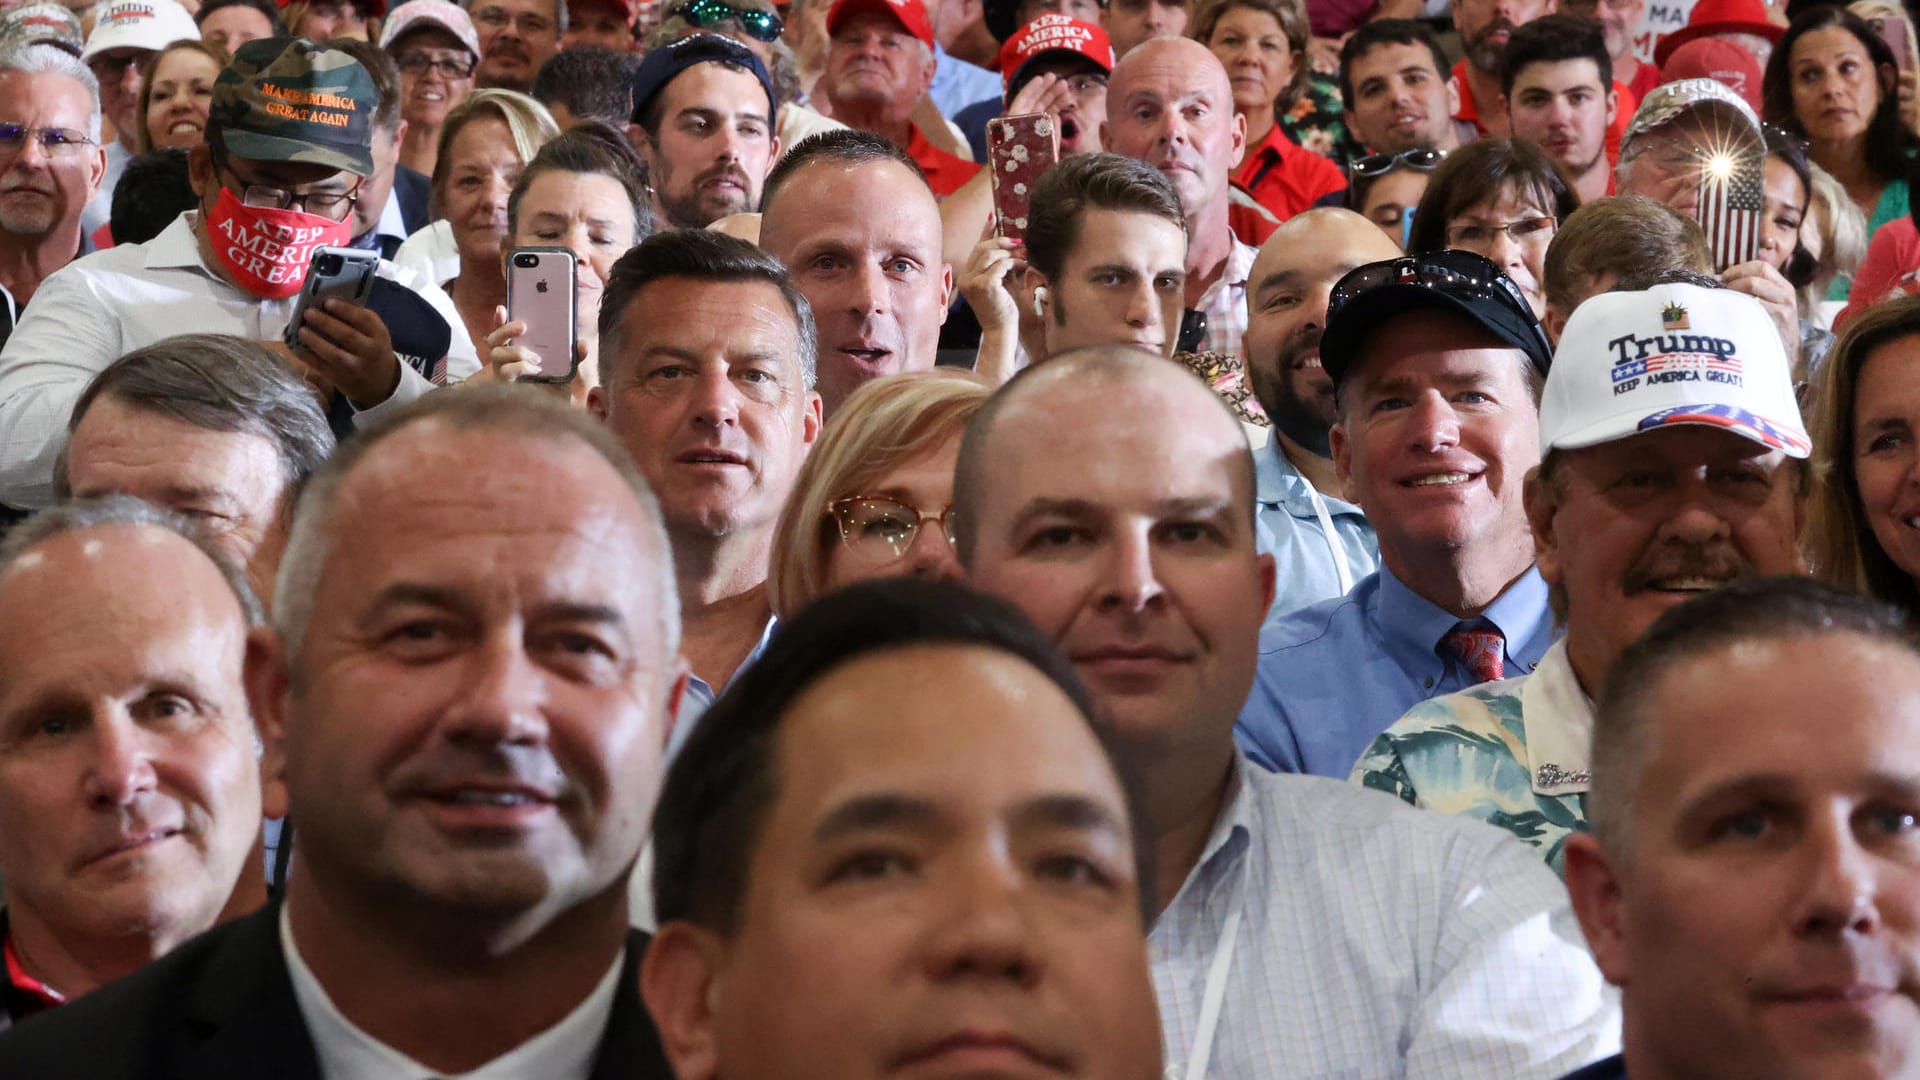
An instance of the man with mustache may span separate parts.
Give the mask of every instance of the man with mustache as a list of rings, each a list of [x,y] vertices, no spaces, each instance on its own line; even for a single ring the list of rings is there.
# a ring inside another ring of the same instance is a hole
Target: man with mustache
[[[633,80],[633,124],[628,133],[648,165],[656,213],[676,228],[702,228],[729,214],[758,212],[765,178],[781,147],[773,126],[777,107],[771,81],[762,63],[742,45],[716,34],[696,33],[648,52]]]
[[[1473,122],[1480,135],[1508,135],[1510,130],[1501,86],[1504,49],[1514,29],[1555,9],[1555,0],[1455,0],[1450,21],[1462,40],[1465,55],[1452,69],[1451,84],[1459,101],[1453,119]]]
[[[674,722],[672,750],[677,750],[717,692],[753,663],[773,633],[774,621],[765,585],[775,525],[800,467],[821,429],[821,400],[815,390],[815,334],[810,307],[778,261],[746,241],[708,230],[671,230],[656,234],[620,258],[610,273],[600,312],[600,385],[592,391],[588,406],[626,446],[658,497],[671,551],[685,633],[682,648],[691,670],[685,699]]]
[[[1754,300],[1717,285],[1663,284],[1640,290],[1600,294],[1575,309],[1548,377],[1541,413],[1541,465],[1527,480],[1526,503],[1540,570],[1565,633],[1529,674],[1423,702],[1381,735],[1355,767],[1352,779],[1417,805],[1497,823],[1533,845],[1559,870],[1567,837],[1585,825],[1592,764],[1593,705],[1621,653],[1666,610],[1740,576],[1797,573],[1809,444],[1794,397],[1792,370]]]
[[[248,913],[267,899],[259,847],[263,807],[257,737],[241,674],[248,633],[262,613],[237,563],[194,533],[184,518],[123,496],[68,503],[37,516],[0,546],[0,630],[0,863],[6,906],[0,917],[6,964],[0,979],[0,1027],[7,1027],[130,975],[227,916]]]
[[[1187,218],[1188,243],[1184,306],[1206,316],[1206,335],[1196,351],[1241,355],[1241,340],[1247,323],[1246,284],[1257,250],[1237,237],[1230,223],[1230,180],[1245,151],[1245,119],[1233,110],[1230,80],[1222,64],[1206,46],[1185,38],[1155,38],[1136,46],[1114,69],[1108,93],[1109,111],[1100,139],[1110,151],[1139,159],[1161,170],[1172,181]]]
[[[43,280],[76,257],[84,239],[81,226],[82,213],[104,178],[107,156],[99,144],[102,116],[98,84],[88,67],[56,45],[37,43],[16,47],[0,55],[0,115],[25,129],[14,143],[0,146],[0,289],[4,289],[4,327],[0,327],[0,346]]]
[[[1073,663],[1121,760],[1139,779],[1152,860],[1149,949],[1167,1063],[1185,1077],[1547,1077],[1603,1054],[1615,1040],[1615,1012],[1574,934],[1563,890],[1521,847],[1477,823],[1446,820],[1324,778],[1269,775],[1237,754],[1232,728],[1259,661],[1259,631],[1274,588],[1274,562],[1256,549],[1252,460],[1239,423],[1213,392],[1180,367],[1141,350],[1110,346],[1077,351],[1021,371],[969,423],[956,468],[953,506],[958,553],[971,583],[1018,605]]]
[[[432,395],[344,445],[303,491],[281,573],[273,626],[247,641],[246,688],[265,737],[268,787],[300,824],[283,901],[199,939],[118,986],[0,1037],[0,1075],[90,1078],[526,1076],[569,1080],[661,1080],[670,1075],[636,987],[647,939],[627,928],[627,885],[659,784],[667,722],[685,682],[668,545],[651,492],[623,449],[603,428],[560,400],[503,386]],[[155,702],[155,727],[185,726],[184,703]]]
[[[1398,247],[1370,222],[1350,210],[1323,207],[1300,214],[1281,225],[1262,247],[1249,279],[1246,366],[1251,389],[1272,424],[1272,439],[1255,451],[1257,507],[1278,567],[1278,585],[1269,620],[1344,593],[1378,567],[1379,555],[1374,529],[1359,506],[1347,501],[1331,454],[1331,428],[1338,420],[1333,387],[1319,357],[1330,292],[1340,278],[1360,265],[1395,257]]]
[[[1337,418],[1329,436],[1337,478],[1377,531],[1380,568],[1339,596],[1283,615],[1262,635],[1259,671],[1236,728],[1242,746],[1254,761],[1270,769],[1344,778],[1375,738],[1418,701],[1532,669],[1555,637],[1545,584],[1537,572],[1521,493],[1526,472],[1539,462],[1538,399],[1552,352],[1522,293],[1490,261],[1468,252],[1446,251],[1365,264],[1335,283],[1320,347],[1322,365],[1334,388]]]
[[[1565,876],[1589,946],[1608,980],[1621,988],[1624,1053],[1574,1075],[1585,1080],[1782,1080],[1800,1077],[1913,1077],[1920,1074],[1920,866],[1915,856],[1920,749],[1920,669],[1910,613],[1803,577],[1741,581],[1668,612],[1617,662],[1595,716],[1590,833],[1568,839]]]
[[[540,67],[559,50],[561,37],[568,31],[568,6],[563,0],[476,0],[469,9],[481,49],[481,59],[473,74],[479,88],[503,88],[528,93]]]

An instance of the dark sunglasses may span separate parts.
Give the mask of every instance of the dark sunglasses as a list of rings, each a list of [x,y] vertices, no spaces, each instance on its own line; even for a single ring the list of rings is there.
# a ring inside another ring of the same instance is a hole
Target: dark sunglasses
[[[760,41],[770,43],[775,41],[781,36],[783,25],[781,17],[771,12],[736,7],[722,0],[691,0],[672,9],[668,16],[680,16],[697,28],[707,29],[729,19],[733,20],[750,36]]]
[[[1352,176],[1358,178],[1368,178],[1380,176],[1402,167],[1425,173],[1434,171],[1445,158],[1445,151],[1425,148],[1415,148],[1393,154],[1368,154],[1353,161],[1349,167]]]
[[[1330,295],[1327,312],[1329,324],[1342,307],[1359,295],[1384,286],[1412,285],[1427,288],[1462,301],[1492,301],[1506,306],[1533,324],[1532,308],[1519,288],[1489,260],[1479,255],[1460,250],[1444,250],[1363,265],[1338,280]],[[1545,336],[1535,325],[1542,347],[1546,348]]]

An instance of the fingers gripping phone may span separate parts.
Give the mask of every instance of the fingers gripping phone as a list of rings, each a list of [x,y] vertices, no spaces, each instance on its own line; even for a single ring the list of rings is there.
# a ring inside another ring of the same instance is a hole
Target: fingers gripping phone
[[[580,361],[576,349],[576,256],[572,250],[559,247],[520,247],[509,251],[506,273],[509,319],[526,323],[527,331],[515,342],[539,357],[541,373],[522,377],[525,382],[571,383]]]
[[[987,121],[987,137],[996,219],[996,232],[1003,238],[1024,240],[1032,191],[1040,176],[1058,160],[1058,130],[1055,118],[1049,113],[1006,116]]]
[[[324,246],[315,249],[293,312],[283,333],[283,340],[291,348],[301,348],[298,334],[308,309],[329,298],[338,298],[357,304],[365,304],[378,268],[379,256],[378,251]]]

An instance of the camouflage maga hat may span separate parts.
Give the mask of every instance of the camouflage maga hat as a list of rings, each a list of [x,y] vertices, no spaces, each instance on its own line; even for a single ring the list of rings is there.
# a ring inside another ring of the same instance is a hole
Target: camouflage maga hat
[[[329,166],[365,177],[373,171],[371,155],[372,118],[378,96],[369,72],[348,54],[298,38],[280,37],[251,41],[240,46],[229,65],[221,70],[212,93],[209,127],[234,156],[255,161],[310,163]]]

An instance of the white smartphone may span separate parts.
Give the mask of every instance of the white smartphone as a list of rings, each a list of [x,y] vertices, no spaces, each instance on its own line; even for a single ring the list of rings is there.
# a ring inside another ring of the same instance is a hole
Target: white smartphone
[[[293,312],[283,333],[283,339],[290,348],[299,349],[298,333],[307,310],[327,298],[337,297],[358,304],[365,304],[378,268],[379,256],[378,251],[324,246],[316,249],[312,254],[308,271]]]
[[[572,250],[561,247],[522,247],[509,250],[506,273],[509,319],[526,322],[528,330],[515,341],[537,355],[541,365],[541,374],[523,377],[527,382],[566,383],[574,379],[579,361],[576,349],[576,256]]]

